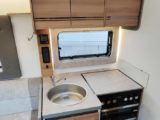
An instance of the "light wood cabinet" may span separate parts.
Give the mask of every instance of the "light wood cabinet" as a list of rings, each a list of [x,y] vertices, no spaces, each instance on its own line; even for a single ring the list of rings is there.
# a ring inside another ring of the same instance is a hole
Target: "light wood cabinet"
[[[99,116],[98,112],[94,113],[93,113],[81,115],[72,117],[65,118],[61,119],[57,119],[60,120],[99,120]]]
[[[71,0],[71,16],[74,17],[104,17],[104,0]]]
[[[123,27],[128,26],[137,26],[139,21],[137,20],[139,20],[138,17],[112,17],[108,19],[106,18],[105,22],[105,26],[111,26],[109,27],[114,26],[125,26]]]
[[[84,19],[85,20],[81,19],[83,20],[72,20],[72,28],[76,28],[76,27],[80,28],[91,27],[104,27],[104,19],[99,19],[95,20],[97,19],[93,20],[94,19],[90,20]]]
[[[106,26],[133,26],[137,26],[138,24],[139,17],[141,8],[141,0],[106,0],[105,2],[105,6],[106,14],[105,12],[106,18]]]
[[[106,16],[139,16],[140,6],[141,4],[141,0],[106,0],[105,5],[106,3]]]
[[[91,27],[95,27],[114,26],[127,26],[125,27],[134,26],[138,26],[140,16],[142,0],[31,0],[33,16],[33,19],[36,30],[42,29],[55,28],[74,28]]]
[[[38,19],[39,18],[59,18],[70,17],[70,0],[31,0],[32,4],[33,12],[33,17]]]
[[[71,22],[68,20],[58,20],[56,21],[51,20],[47,21],[35,21],[35,28],[38,29],[42,29],[55,28],[70,28],[71,26]]]

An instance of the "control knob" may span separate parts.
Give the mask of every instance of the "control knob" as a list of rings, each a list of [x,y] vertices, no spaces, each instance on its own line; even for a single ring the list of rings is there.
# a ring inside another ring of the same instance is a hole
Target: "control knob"
[[[127,102],[128,100],[127,96],[126,98],[125,96],[124,101]]]

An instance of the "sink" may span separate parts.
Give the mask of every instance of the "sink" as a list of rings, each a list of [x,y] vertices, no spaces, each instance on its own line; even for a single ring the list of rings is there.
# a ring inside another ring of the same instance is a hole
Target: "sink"
[[[83,102],[81,101],[85,98],[86,94],[86,90],[83,88],[77,85],[69,84],[62,84],[64,85],[59,85],[51,89],[50,90],[48,93],[48,99],[54,103],[62,105],[73,105]]]

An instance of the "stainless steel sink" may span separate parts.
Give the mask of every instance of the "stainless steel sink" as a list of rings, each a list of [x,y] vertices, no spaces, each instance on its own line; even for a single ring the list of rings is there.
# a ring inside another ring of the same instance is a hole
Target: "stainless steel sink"
[[[64,85],[59,85],[53,88],[48,92],[48,96],[49,100],[50,100],[54,103],[64,105],[74,105],[79,103],[85,98],[86,94],[86,90],[83,88],[77,85],[69,84],[62,84]]]

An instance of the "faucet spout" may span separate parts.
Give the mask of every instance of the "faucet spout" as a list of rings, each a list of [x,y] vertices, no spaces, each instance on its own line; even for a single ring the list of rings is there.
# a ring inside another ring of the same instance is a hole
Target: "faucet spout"
[[[64,80],[66,80],[66,78],[58,80],[54,80],[56,79],[52,76],[51,75],[51,80],[54,88],[56,85],[56,84]]]
[[[56,84],[55,80],[53,76],[51,76],[51,78],[53,86],[54,88],[56,85]]]

